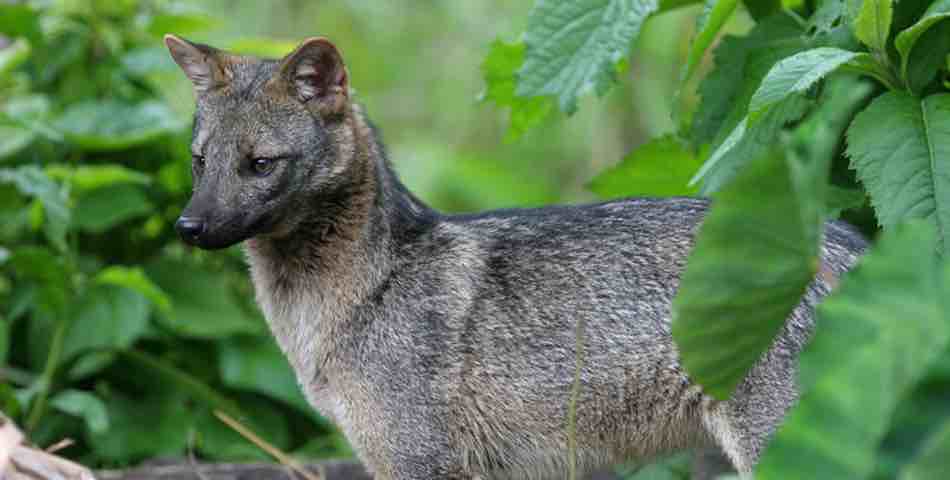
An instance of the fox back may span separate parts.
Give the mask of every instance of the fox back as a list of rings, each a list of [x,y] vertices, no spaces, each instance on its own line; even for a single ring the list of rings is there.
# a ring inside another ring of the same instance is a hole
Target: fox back
[[[851,267],[866,246],[860,236],[841,223],[828,223],[822,253],[826,274],[815,280],[771,346],[727,401],[715,401],[687,378],[670,335],[671,303],[708,202],[695,198],[631,199],[590,205],[504,210],[472,215],[444,215],[429,208],[402,185],[389,164],[377,133],[350,95],[347,72],[338,49],[325,39],[309,39],[281,61],[237,56],[168,35],[165,44],[195,86],[197,101],[193,141],[194,193],[176,226],[186,242],[209,250],[244,242],[258,303],[311,404],[339,426],[367,466],[381,479],[520,479],[563,478],[568,468],[568,417],[576,360],[580,360],[580,389],[576,404],[576,462],[582,473],[629,460],[644,461],[676,450],[717,448],[741,474],[750,474],[767,442],[796,398],[796,362],[813,329],[813,310],[833,279]]]

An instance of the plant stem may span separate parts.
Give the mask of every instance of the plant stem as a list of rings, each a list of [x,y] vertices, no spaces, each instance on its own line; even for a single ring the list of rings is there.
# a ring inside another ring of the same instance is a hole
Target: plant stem
[[[66,324],[64,316],[57,314],[57,323],[50,346],[43,372],[38,380],[39,384],[35,399],[33,400],[29,415],[26,424],[26,428],[30,433],[36,428],[44,413],[48,396],[53,382],[53,378],[61,354]]]

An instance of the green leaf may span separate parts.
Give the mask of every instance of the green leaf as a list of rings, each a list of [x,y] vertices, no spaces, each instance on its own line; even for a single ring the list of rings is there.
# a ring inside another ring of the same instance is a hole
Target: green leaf
[[[77,198],[75,210],[75,225],[85,231],[95,233],[102,233],[119,224],[134,218],[141,217],[153,212],[154,207],[140,187],[133,184],[117,184],[81,193]]]
[[[697,33],[690,47],[683,78],[683,82],[691,79],[709,46],[735,10],[739,0],[706,0],[701,14],[697,19]]]
[[[160,260],[149,265],[146,269],[148,275],[170,298],[175,307],[171,312],[160,314],[158,318],[162,325],[183,336],[201,338],[222,338],[237,334],[261,334],[265,332],[262,320],[245,312],[238,303],[234,293],[227,283],[222,281],[220,272],[211,272],[188,262],[169,260]]]
[[[638,148],[629,154],[618,164],[602,172],[591,181],[588,188],[602,198],[619,198],[633,196],[647,196],[662,197],[695,194],[697,189],[688,186],[688,181],[701,163],[700,159],[689,151],[673,137],[668,135],[654,139]]]
[[[699,192],[704,195],[708,195],[719,190],[729,183],[745,166],[748,162],[765,154],[776,143],[780,131],[790,122],[800,119],[812,102],[802,96],[794,95],[772,106],[750,128],[747,117],[743,119],[730,134],[709,157],[690,181],[690,185],[696,184],[699,180],[704,180]]]
[[[74,313],[65,333],[61,358],[67,360],[77,354],[93,349],[125,348],[130,346],[146,332],[150,312],[148,303],[142,295],[132,290],[111,285],[95,285],[78,298],[78,304],[69,306]]]
[[[905,78],[911,52],[919,39],[926,31],[939,22],[950,17],[950,0],[938,0],[932,4],[915,24],[900,32],[895,39],[895,46],[901,57],[901,69]]]
[[[714,197],[713,205],[701,227],[673,304],[672,333],[684,366],[690,377],[716,398],[726,399],[770,345],[818,271],[820,234],[825,213],[825,193],[832,158],[850,116],[852,105],[867,94],[868,88],[855,82],[838,82],[822,106],[800,125],[786,143],[787,159],[774,153],[750,164],[733,182]]]
[[[900,473],[899,480],[927,480],[941,478],[950,468],[950,420],[945,420],[927,440],[921,451],[911,464],[907,465]]]
[[[526,131],[542,122],[554,109],[555,104],[552,98],[546,97],[532,97],[528,98],[515,95],[517,79],[517,72],[523,63],[525,47],[523,43],[506,43],[496,39],[491,45],[489,53],[482,64],[482,71],[486,86],[481,98],[495,102],[500,107],[510,107],[510,125],[505,137],[505,142],[511,142],[521,137]]]
[[[818,330],[801,358],[802,398],[790,414],[766,452],[758,468],[757,479],[786,479],[793,471],[796,478],[866,478],[873,468],[878,447],[898,403],[944,349],[950,336],[950,313],[948,307],[950,271],[944,263],[934,261],[935,234],[932,226],[917,223],[886,231],[874,249],[862,259],[859,266],[845,275],[838,289],[818,307]],[[895,321],[900,318],[913,318],[909,322]]]
[[[141,267],[129,267],[114,265],[106,268],[101,271],[95,276],[94,281],[99,284],[108,285],[113,285],[126,288],[139,293],[164,313],[171,313],[171,300],[157,285],[150,280]]]
[[[893,0],[863,0],[858,14],[853,24],[853,29],[856,37],[863,43],[873,50],[880,52],[886,52],[886,47],[893,15]]]
[[[9,45],[0,49],[0,77],[5,76],[22,64],[29,58],[31,49],[28,41],[22,38],[19,38]]]
[[[163,394],[145,396],[133,399],[120,392],[114,392],[107,399],[107,408],[110,418],[110,428],[105,432],[89,434],[89,445],[97,457],[111,462],[134,463],[145,459],[166,456],[179,457],[183,455],[188,444],[189,432],[194,424],[195,409],[188,405],[188,399],[174,390]]]
[[[819,225],[817,219],[807,225],[788,214],[801,211],[804,202],[817,200],[797,197],[787,162],[777,155],[770,155],[748,165],[735,181],[716,195],[714,204],[701,228],[673,304],[674,316],[672,331],[685,368],[691,378],[702,385],[705,392],[719,399],[726,398],[768,347],[792,310],[799,302],[807,284],[814,277],[818,246],[808,240],[817,236]]]
[[[907,88],[912,92],[922,92],[931,84],[941,69],[946,70],[945,64],[947,56],[950,52],[950,22],[943,22],[934,26],[923,33],[918,41],[919,46],[924,44],[927,48],[916,48],[911,51],[907,69],[902,73]]]
[[[847,133],[847,154],[851,160],[851,165],[868,191],[879,221],[887,229],[912,218],[924,218],[938,227],[938,247],[941,252],[947,252],[947,236],[950,232],[950,165],[940,159],[950,158],[950,94],[933,95],[922,100],[902,92],[889,92],[878,97],[862,112],[857,115]]]
[[[527,28],[524,39],[527,46],[524,63],[519,73],[517,96],[556,96],[562,112],[573,113],[576,109],[578,97],[592,90],[602,94],[615,79],[616,65],[629,54],[632,43],[637,37],[643,22],[660,7],[657,0],[538,0],[529,15]]]
[[[801,52],[780,61],[772,67],[751,99],[749,106],[749,117],[753,122],[767,109],[791,95],[804,92],[817,82],[840,66],[853,60],[859,56],[868,56],[864,54],[828,47],[822,47]]]
[[[140,185],[148,185],[152,179],[147,175],[128,168],[119,164],[103,164],[74,166],[62,164],[54,164],[46,167],[45,171],[52,179],[60,181],[68,181],[75,191],[84,192],[117,184],[128,183]]]
[[[776,62],[809,47],[809,41],[801,25],[789,15],[780,14],[759,23],[745,36],[740,37],[725,35],[714,51],[715,68],[703,78],[699,86],[700,104],[694,116],[691,136],[695,146],[712,143],[714,151],[744,119],[750,99],[767,73]]]
[[[93,394],[88,392],[75,390],[64,390],[51,398],[49,403],[51,407],[68,414],[82,418],[86,425],[88,430],[94,434],[103,434],[109,429],[109,417],[108,412],[104,403],[100,398]]]
[[[857,189],[848,189],[831,185],[827,191],[826,206],[826,213],[828,218],[838,218],[843,211],[860,207],[865,204],[866,196],[863,190]]]
[[[66,190],[52,180],[40,169],[30,164],[13,169],[0,169],[0,183],[12,183],[22,194],[36,198],[42,203],[45,219],[43,224],[44,232],[51,243],[60,250],[66,250],[66,232],[70,224],[70,211],[68,207],[68,196]]]
[[[271,336],[263,335],[255,337],[242,336],[223,340],[220,344],[218,357],[221,379],[229,387],[257,392],[280,400],[299,409],[303,413],[312,414],[313,410],[302,394],[296,378],[286,359]]]
[[[94,101],[88,100],[68,107],[54,123],[54,127],[64,135],[67,140],[86,150],[96,151],[120,150],[147,143],[163,135],[181,130],[184,125],[175,115],[166,104],[156,101],[147,101],[137,104],[128,104],[113,100]]]
[[[808,21],[808,28],[818,34],[826,34],[831,32],[846,15],[846,0],[824,0]]]
[[[35,135],[29,130],[18,126],[0,125],[0,159],[6,158],[15,154],[22,150],[33,142]]]

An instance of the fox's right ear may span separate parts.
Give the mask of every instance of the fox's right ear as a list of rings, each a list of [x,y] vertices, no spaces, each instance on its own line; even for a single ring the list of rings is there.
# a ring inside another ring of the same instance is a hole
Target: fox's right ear
[[[223,73],[217,58],[218,51],[206,45],[196,44],[171,34],[164,35],[164,41],[172,57],[193,84],[196,92],[204,92],[219,84],[223,81]]]

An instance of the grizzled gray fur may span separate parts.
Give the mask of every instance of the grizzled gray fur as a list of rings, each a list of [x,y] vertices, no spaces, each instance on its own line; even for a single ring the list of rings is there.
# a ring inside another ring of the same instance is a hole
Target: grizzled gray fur
[[[586,325],[577,418],[577,463],[582,473],[627,460],[645,461],[676,450],[717,447],[740,473],[749,475],[772,433],[796,398],[796,360],[813,327],[813,306],[864,249],[864,241],[844,224],[828,223],[824,240],[822,272],[773,344],[728,401],[715,401],[689,380],[681,367],[670,333],[670,308],[695,234],[709,206],[705,200],[685,198],[624,200],[590,205],[495,211],[472,215],[445,215],[434,211],[406,190],[390,167],[378,136],[349,93],[347,73],[338,50],[326,39],[310,39],[280,61],[237,56],[168,35],[165,44],[195,86],[197,103],[192,151],[194,158],[194,194],[176,226],[186,242],[204,248],[222,248],[244,241],[258,302],[311,404],[340,427],[363,460],[379,479],[563,479],[569,463],[567,418],[576,357],[575,328],[582,319]]]

